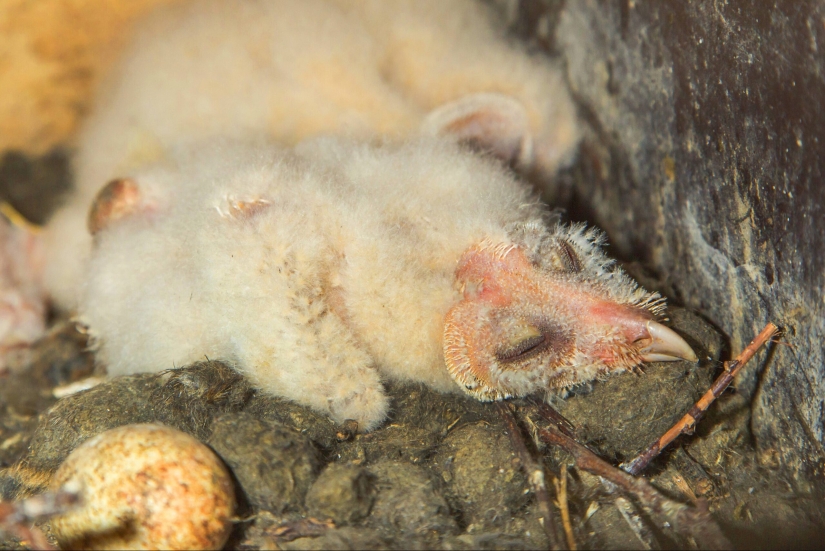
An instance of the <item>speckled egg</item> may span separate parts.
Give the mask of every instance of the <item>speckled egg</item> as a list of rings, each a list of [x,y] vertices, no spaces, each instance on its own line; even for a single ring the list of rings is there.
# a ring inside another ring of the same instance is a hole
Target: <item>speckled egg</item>
[[[206,446],[187,434],[165,426],[152,424],[132,424],[106,431],[88,440],[72,452],[52,478],[52,489],[68,487],[80,490],[84,501],[81,507],[51,521],[51,529],[62,548],[107,549],[219,549],[225,544],[231,529],[235,503],[233,486],[228,471],[217,456]]]

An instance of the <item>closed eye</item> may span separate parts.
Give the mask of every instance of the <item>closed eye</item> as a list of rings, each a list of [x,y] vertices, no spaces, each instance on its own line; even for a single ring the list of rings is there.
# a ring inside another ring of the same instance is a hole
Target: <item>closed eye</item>
[[[548,270],[570,274],[576,274],[582,272],[583,268],[581,259],[573,244],[563,238],[558,238],[549,243],[542,252],[542,255],[536,263]]]
[[[526,338],[520,341],[513,346],[507,348],[501,349],[496,352],[496,358],[502,362],[515,362],[530,358],[540,353],[548,347],[551,341],[544,333]]]
[[[563,262],[566,266],[568,272],[573,273],[578,273],[582,271],[581,263],[578,256],[574,250],[572,245],[565,240],[561,240],[559,243],[561,251],[561,257]]]

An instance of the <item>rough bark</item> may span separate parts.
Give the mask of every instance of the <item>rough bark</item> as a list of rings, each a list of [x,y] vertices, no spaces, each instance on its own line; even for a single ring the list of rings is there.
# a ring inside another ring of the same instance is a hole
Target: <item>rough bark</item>
[[[764,463],[789,467],[802,486],[825,465],[825,369],[823,363],[825,256],[825,185],[820,157],[825,138],[825,4],[819,2],[751,3],[731,2],[600,2],[593,0],[546,6],[547,17],[557,21],[555,41],[536,41],[566,59],[570,84],[593,135],[584,142],[578,163],[548,194],[568,207],[574,217],[586,219],[608,231],[614,255],[648,264],[663,278],[662,290],[715,323],[729,338],[730,352],[739,352],[769,320],[784,328],[787,346],[778,346],[767,364],[764,353],[742,371],[736,389],[752,402],[752,429]],[[550,25],[540,21],[530,30],[539,34]]]

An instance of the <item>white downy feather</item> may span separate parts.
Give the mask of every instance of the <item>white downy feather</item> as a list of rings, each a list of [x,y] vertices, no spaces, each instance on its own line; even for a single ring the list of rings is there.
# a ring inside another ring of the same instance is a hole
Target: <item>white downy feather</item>
[[[144,209],[98,233],[81,307],[83,319],[99,342],[99,357],[113,374],[161,370],[209,358],[227,360],[264,390],[325,411],[337,420],[356,419],[362,428],[373,428],[385,417],[387,406],[380,377],[419,381],[442,391],[460,391],[445,369],[441,338],[446,311],[462,297],[455,284],[455,264],[465,249],[487,237],[507,242],[507,225],[541,220],[544,210],[531,198],[531,190],[490,159],[481,158],[445,140],[428,138],[379,147],[330,138],[310,140],[291,150],[264,143],[254,144],[218,141],[175,152],[165,164],[137,173],[135,179],[145,196]],[[259,206],[247,212],[237,207],[245,203]]]
[[[505,39],[505,30],[483,3],[471,0],[399,0],[387,1],[297,0],[231,2],[223,0],[194,0],[160,10],[137,28],[135,40],[100,92],[99,98],[81,134],[75,166],[77,189],[72,198],[50,223],[45,234],[49,259],[45,279],[55,303],[66,310],[74,306],[90,242],[85,226],[86,214],[96,191],[113,178],[128,176],[145,164],[167,157],[171,148],[218,136],[242,138],[251,134],[263,134],[284,145],[292,145],[310,136],[340,134],[368,141],[380,136],[398,139],[417,134],[428,113],[475,94],[490,93],[511,97],[523,105],[532,147],[532,164],[548,174],[569,157],[578,140],[573,107],[558,71],[545,57],[527,55],[523,47]]]
[[[469,0],[348,1],[338,0],[244,1],[196,0],[164,10],[146,21],[103,93],[82,134],[76,164],[77,192],[46,230],[50,252],[47,280],[56,302],[67,309],[78,303],[110,374],[156,371],[208,358],[226,360],[261,388],[330,414],[336,420],[355,419],[364,430],[374,428],[385,418],[388,406],[381,378],[419,381],[443,392],[464,390],[484,400],[578,383],[640,363],[640,353],[624,342],[641,339],[639,329],[661,307],[601,253],[599,235],[580,227],[553,227],[532,191],[491,156],[481,156],[455,143],[455,138],[475,143],[508,160],[550,174],[569,157],[577,141],[574,111],[556,68],[510,43],[483,4]],[[106,219],[92,241],[84,226],[96,192],[112,178],[130,178],[141,194],[131,213]],[[589,329],[575,319],[580,307],[608,314],[633,310],[634,322],[617,329],[601,321]],[[549,300],[532,308],[529,300],[561,285],[584,298],[565,309]],[[467,373],[474,347],[483,348],[489,373]],[[494,290],[499,276],[525,288]],[[471,279],[457,281],[457,266],[462,265]],[[614,358],[605,350],[616,342],[621,350]],[[501,342],[476,339],[486,330]]]

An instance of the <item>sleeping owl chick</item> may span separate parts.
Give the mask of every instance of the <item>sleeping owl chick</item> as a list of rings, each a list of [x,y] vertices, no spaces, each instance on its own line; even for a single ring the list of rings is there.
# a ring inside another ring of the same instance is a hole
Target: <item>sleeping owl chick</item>
[[[77,187],[73,197],[48,224],[45,236],[47,250],[46,283],[54,302],[65,311],[73,309],[91,245],[85,226],[86,214],[97,190],[107,182],[168,156],[172,148],[216,137],[242,137],[252,134],[264,135],[288,147],[308,137],[333,134],[368,140],[445,132],[498,154],[525,168],[549,175],[572,154],[578,140],[574,109],[559,70],[545,57],[532,55],[506,38],[506,29],[484,3],[474,0],[244,0],[192,0],[176,3],[151,16],[136,29],[134,41],[102,87],[78,140],[78,154],[74,163]]]
[[[245,0],[189,0],[157,13],[143,24],[103,89],[78,141],[75,194],[46,227],[46,282],[53,300],[66,310],[78,305],[110,374],[160,370],[209,357],[229,362],[261,388],[371,430],[385,418],[388,408],[382,378],[419,381],[443,392],[463,391],[485,401],[564,387],[653,360],[695,357],[683,340],[654,320],[663,306],[658,296],[644,292],[602,255],[600,234],[579,226],[556,226],[531,192],[499,162],[549,175],[572,154],[578,140],[573,107],[556,66],[506,40],[506,31],[482,3],[470,0]]]
[[[633,367],[647,360],[696,359],[688,344],[654,319],[664,306],[658,295],[645,292],[600,252],[601,234],[578,225],[555,225],[529,188],[493,159],[480,156],[446,139],[424,137],[380,145],[333,138],[311,139],[287,150],[271,143],[224,140],[171,150],[164,162],[111,183],[99,193],[88,218],[95,242],[79,311],[99,347],[99,357],[113,374],[160,370],[208,358],[225,360],[264,390],[327,413],[338,422],[354,418],[365,431],[376,427],[387,415],[388,404],[381,379],[420,381],[442,392],[463,391],[485,401],[569,386]]]

